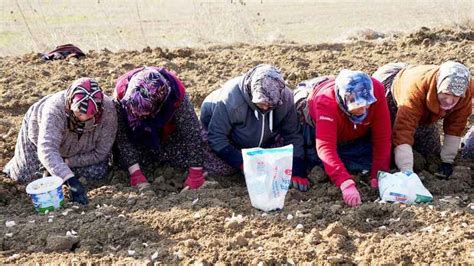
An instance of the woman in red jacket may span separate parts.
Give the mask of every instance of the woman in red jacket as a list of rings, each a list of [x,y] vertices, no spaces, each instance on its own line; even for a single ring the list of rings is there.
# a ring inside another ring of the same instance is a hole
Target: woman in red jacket
[[[342,70],[337,77],[327,77],[327,80],[316,85],[308,97],[308,109],[315,128],[316,152],[332,182],[341,189],[344,201],[351,206],[357,206],[362,202],[354,181],[348,170],[370,170],[371,187],[378,188],[377,175],[378,170],[388,171],[390,162],[391,136],[390,117],[387,103],[385,97],[385,90],[382,84],[361,71]]]

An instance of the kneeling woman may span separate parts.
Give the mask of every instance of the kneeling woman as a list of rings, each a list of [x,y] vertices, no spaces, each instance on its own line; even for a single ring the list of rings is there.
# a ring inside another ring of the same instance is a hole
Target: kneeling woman
[[[316,152],[306,152],[308,164],[314,164],[321,160],[325,170],[332,182],[341,189],[343,200],[350,206],[356,206],[361,204],[361,198],[352,176],[349,172],[357,172],[370,169],[370,183],[373,188],[378,188],[377,174],[378,170],[389,171],[391,141],[390,118],[383,85],[363,72],[359,71],[353,71],[345,69],[340,72],[337,77],[329,76],[319,78],[311,87],[307,100],[307,108],[310,118],[305,114],[299,121],[306,120],[313,128],[304,132],[306,141],[309,137],[307,134],[313,131],[313,147],[316,147]]]
[[[253,68],[243,75],[230,80],[219,89],[207,96],[201,107],[201,122],[205,131],[211,151],[208,169],[220,175],[229,174],[243,168],[243,159],[241,150],[245,148],[261,147],[266,148],[294,144],[294,150],[292,178],[292,186],[301,191],[308,191],[309,183],[306,174],[303,157],[303,139],[299,132],[296,111],[291,90],[286,86],[281,71],[270,65],[262,64]]]
[[[86,78],[82,78],[77,80],[66,90],[45,97],[30,107],[25,116],[18,136],[14,158],[4,167],[4,172],[13,179],[24,184],[38,177],[37,172],[44,168],[49,174],[61,177],[70,188],[71,200],[84,204],[88,203],[86,190],[77,178],[81,177],[99,179],[107,175],[108,169],[108,160],[115,137],[117,126],[116,112],[112,100],[104,95],[96,80]]]
[[[143,67],[131,71],[120,77],[117,82],[114,95],[118,114],[118,129],[116,147],[118,160],[122,167],[129,170],[131,186],[136,186],[140,189],[149,185],[148,181],[142,171],[140,166],[147,166],[155,164],[166,164],[173,167],[189,169],[187,178],[184,185],[193,189],[199,188],[204,182],[204,174],[202,166],[203,142],[201,135],[199,121],[182,83],[173,73],[163,68],[153,67]]]
[[[440,65],[410,65],[403,63],[392,63],[382,66],[372,76],[384,84],[388,92],[386,96],[392,118],[394,154],[396,166],[402,171],[414,171],[413,149],[426,157],[439,157],[442,161],[435,176],[446,179],[453,173],[453,163],[461,143],[461,137],[472,112],[472,93],[474,89],[474,82],[467,67],[460,63],[452,61],[448,61]],[[442,146],[440,139],[440,131],[438,123],[441,119],[443,124],[444,138]]]

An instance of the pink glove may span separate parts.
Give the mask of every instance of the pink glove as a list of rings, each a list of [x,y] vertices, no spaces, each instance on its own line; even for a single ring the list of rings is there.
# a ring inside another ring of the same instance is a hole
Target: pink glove
[[[361,204],[361,198],[353,180],[350,179],[345,181],[340,185],[341,192],[342,190],[343,198],[344,202],[350,206],[353,207],[357,206]]]
[[[188,171],[188,174],[185,183],[183,184],[191,189],[197,189],[203,185],[205,181],[203,168],[201,167],[190,167]]]
[[[371,187],[374,189],[378,189],[378,179],[376,178],[372,178],[370,181]]]
[[[130,179],[130,185],[133,187],[137,186],[142,183],[148,183],[148,182],[146,178],[140,169],[138,169],[131,174]]]

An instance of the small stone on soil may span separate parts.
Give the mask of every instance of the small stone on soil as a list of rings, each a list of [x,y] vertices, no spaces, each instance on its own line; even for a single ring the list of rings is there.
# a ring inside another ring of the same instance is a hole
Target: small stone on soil
[[[6,221],[5,223],[6,227],[10,228],[11,227],[15,226],[16,224],[16,222],[14,221]]]
[[[179,250],[175,252],[174,255],[177,259],[182,260],[184,257],[184,253],[180,250]]]

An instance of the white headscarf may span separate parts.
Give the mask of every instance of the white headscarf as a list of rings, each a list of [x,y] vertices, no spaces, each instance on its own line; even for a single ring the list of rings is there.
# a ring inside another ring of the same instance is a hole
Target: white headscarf
[[[469,83],[470,77],[470,72],[468,68],[462,64],[457,62],[452,61],[448,61],[440,65],[437,81],[437,93],[450,92],[454,95],[460,97],[464,97],[466,91]]]

